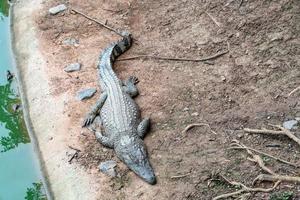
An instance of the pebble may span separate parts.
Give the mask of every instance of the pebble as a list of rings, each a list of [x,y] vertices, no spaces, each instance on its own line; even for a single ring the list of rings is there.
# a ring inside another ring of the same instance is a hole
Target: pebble
[[[117,175],[117,173],[115,169],[116,165],[117,165],[115,161],[111,160],[108,161],[102,162],[101,162],[99,166],[100,171],[112,177],[116,177]]]
[[[79,63],[73,63],[68,65],[64,68],[65,73],[66,72],[70,72],[79,71],[81,68],[81,64]]]
[[[84,89],[78,92],[77,95],[77,100],[81,100],[82,102],[82,100],[91,98],[96,92],[97,91],[96,88],[91,88],[87,89]]]
[[[50,14],[55,15],[67,9],[66,5],[64,4],[60,4],[60,5],[50,8],[49,11]]]
[[[65,41],[64,39],[62,43],[65,45],[68,45],[78,47],[79,45],[79,40],[74,38],[66,38]]]
[[[298,121],[296,120],[287,120],[289,121],[285,121],[283,124],[283,127],[290,130],[295,128],[298,123]]]
[[[195,112],[190,115],[192,116],[199,116],[199,113],[197,112]]]
[[[189,111],[189,108],[187,107],[186,106],[183,110],[184,112]]]

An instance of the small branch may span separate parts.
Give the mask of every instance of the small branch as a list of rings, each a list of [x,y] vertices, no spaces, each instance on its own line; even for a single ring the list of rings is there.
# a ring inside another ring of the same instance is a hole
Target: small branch
[[[68,147],[73,150],[80,152],[81,152],[81,150],[76,148],[69,145]]]
[[[260,175],[256,178],[255,178],[253,182],[254,182],[254,184],[257,182],[268,181],[272,181],[272,182],[276,181],[280,181],[291,182],[300,183],[300,177],[288,176],[274,174],[276,175],[273,175],[262,174]]]
[[[288,95],[288,96],[292,96],[291,95],[299,90],[300,90],[300,86],[298,86],[298,87],[291,91]]]
[[[244,131],[249,133],[266,134],[280,135],[284,135],[288,137],[294,141],[300,146],[300,139],[293,134],[292,132],[287,129],[284,128],[280,126],[277,126],[271,125],[280,129],[280,131],[273,130],[269,130],[253,129],[245,128]]]
[[[79,152],[80,152],[82,151],[78,149],[71,146],[68,146],[69,148],[75,151],[75,152],[72,156],[68,161],[69,164],[71,164],[73,159],[76,158],[78,158]]]
[[[188,174],[179,175],[171,176],[171,180],[172,179],[182,178],[190,175],[192,173],[186,173]]]
[[[136,59],[147,58],[159,60],[163,60],[178,61],[185,61],[198,62],[202,62],[214,59],[226,54],[230,51],[227,50],[213,55],[211,56],[206,57],[198,59],[179,58],[164,57],[160,56],[148,55],[138,55],[130,57],[125,58],[117,59],[117,61],[121,61],[132,60]]]
[[[209,127],[210,131],[216,135],[217,135],[217,133],[211,129],[210,125],[205,123],[193,123],[195,124],[191,124],[186,127],[186,128],[181,132],[185,134],[187,131],[194,127],[198,127],[205,126]]]
[[[212,21],[219,27],[221,27],[221,25],[212,15],[205,11],[205,12]]]
[[[71,10],[78,14],[79,14],[88,19],[104,27],[109,30],[114,32],[120,36],[123,37],[123,36],[120,32],[115,29],[114,29],[111,27],[106,25],[106,24],[99,21],[93,18],[88,16],[88,15],[85,14],[80,11],[77,10],[73,8],[71,8]]]
[[[102,10],[109,11],[109,12],[118,13],[123,11],[123,9],[118,10],[114,10],[103,8],[102,9]]]

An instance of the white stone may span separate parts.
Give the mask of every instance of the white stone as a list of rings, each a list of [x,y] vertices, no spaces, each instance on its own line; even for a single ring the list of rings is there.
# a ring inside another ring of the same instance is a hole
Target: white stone
[[[50,8],[49,11],[50,14],[54,15],[67,9],[67,8],[65,4],[60,4],[60,5]]]

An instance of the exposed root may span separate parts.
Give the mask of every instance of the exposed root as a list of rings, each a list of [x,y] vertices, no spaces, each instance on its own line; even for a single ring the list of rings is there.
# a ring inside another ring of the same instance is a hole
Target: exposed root
[[[180,175],[171,176],[171,180],[172,179],[182,178],[190,175],[191,173],[190,171],[189,173]]]
[[[256,192],[270,192],[276,188],[280,183],[280,181],[278,181],[272,186],[274,187],[268,188],[254,188],[248,187],[242,183],[234,181],[230,181],[225,177],[221,175],[219,175],[224,181],[231,185],[242,189],[239,190],[234,192],[223,194],[213,198],[213,200],[225,199],[226,198],[238,195],[243,193]]]
[[[219,23],[212,15],[205,11],[205,12],[210,19],[219,27],[221,27],[220,21]]]
[[[276,181],[289,182],[300,183],[300,177],[289,176],[279,175],[272,175],[262,174],[258,176],[254,179],[253,183],[255,184],[263,181],[269,181],[273,182]]]
[[[297,164],[293,163],[290,162],[277,157],[271,155],[261,151],[254,149],[243,144],[238,142],[237,140],[233,140],[233,143],[232,143],[230,148],[227,149],[243,149],[247,150],[247,149],[257,153],[271,158],[278,161],[289,165],[297,168],[300,167]]]
[[[241,188],[240,190],[233,192],[225,194],[220,195],[212,199],[215,200],[222,199],[238,195],[243,193],[256,192],[269,192],[273,190],[280,184],[281,180],[279,179],[274,179],[276,182],[273,186],[272,188],[251,188],[246,186],[242,183],[233,181],[229,181],[228,179],[221,175],[219,175],[224,181],[233,186],[235,186]],[[268,173],[272,174],[268,176],[275,177],[281,177],[281,175],[278,175],[265,165],[262,159],[259,155],[254,154],[252,150],[238,141],[239,140],[233,140],[233,142],[230,146],[239,147],[239,149],[245,149],[250,156],[252,157],[247,159],[254,162],[256,162],[260,167],[260,168],[267,172]],[[258,181],[253,181],[255,182],[253,183],[257,182]],[[258,180],[257,177],[255,180],[257,179]]]
[[[291,91],[288,95],[289,96],[290,96],[299,90],[300,90],[300,86],[298,86],[298,87]]]
[[[281,130],[276,130],[260,129],[253,129],[245,128],[244,131],[249,133],[260,134],[265,134],[280,135],[284,135],[288,137],[294,141],[300,146],[300,139],[293,134],[294,133],[287,129],[286,129],[283,127],[276,125],[270,125],[277,128]]]
[[[148,55],[138,55],[130,57],[117,59],[117,61],[121,61],[132,60],[136,59],[147,58],[159,60],[179,61],[184,61],[199,62],[203,62],[217,58],[228,53],[230,51],[226,50],[218,53],[211,56],[206,57],[197,59],[181,58],[164,57],[160,56]]]
[[[248,148],[237,140],[233,140],[233,143],[230,145],[241,147],[243,147],[252,158],[249,158],[247,159],[253,162],[256,162],[261,168],[262,169],[267,172],[273,175],[275,175],[275,174],[272,170],[265,166],[265,165],[261,157],[260,156],[255,154]]]
[[[191,124],[186,127],[182,132],[183,133],[185,133],[189,130],[194,127],[206,126],[209,127],[210,131],[214,134],[217,135],[217,133],[211,129],[210,125],[205,123],[193,123],[195,124]]]

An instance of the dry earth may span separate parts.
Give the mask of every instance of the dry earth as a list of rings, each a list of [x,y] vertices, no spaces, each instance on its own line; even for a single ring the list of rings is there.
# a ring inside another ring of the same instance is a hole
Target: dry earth
[[[82,168],[92,175],[96,183],[89,190],[96,193],[97,199],[210,199],[219,194],[236,190],[219,181],[208,185],[210,173],[217,171],[231,179],[240,181],[248,185],[261,171],[257,165],[247,160],[245,151],[226,151],[232,139],[237,138],[247,145],[299,164],[299,146],[284,137],[276,137],[244,134],[243,127],[258,128],[265,127],[269,123],[281,125],[283,121],[300,117],[299,91],[290,96],[287,95],[300,84],[299,14],[300,4],[298,0],[227,1],[189,0],[151,0],[143,1],[131,0],[127,1],[115,0],[73,0],[67,1],[49,0],[44,3],[43,8],[34,16],[39,29],[40,48],[47,63],[47,75],[50,81],[50,93],[54,98],[65,94],[69,97],[64,103],[64,111],[57,116],[56,120],[69,119],[62,132],[66,146],[70,145],[83,150],[72,164]],[[158,180],[157,186],[147,185],[126,168],[115,156],[113,152],[97,143],[94,136],[87,130],[80,127],[83,118],[95,101],[101,90],[98,86],[96,66],[98,56],[102,49],[120,37],[70,10],[53,16],[48,14],[48,8],[64,3],[89,15],[116,28],[129,30],[137,41],[123,57],[139,54],[150,54],[174,57],[201,58],[228,49],[229,53],[208,63],[139,60],[117,62],[114,67],[118,75],[123,79],[131,75],[137,76],[140,81],[139,86],[140,96],[136,98],[144,116],[151,116],[152,128],[145,140]],[[110,178],[99,172],[97,167],[99,163],[111,159],[118,161],[119,178]],[[81,102],[74,99],[78,90],[90,87],[98,87],[98,94],[91,99]],[[267,159],[267,164],[278,173],[300,175],[300,171]],[[282,183],[276,192],[292,191],[295,199],[300,199],[300,187],[291,183]],[[67,74],[62,70],[66,65],[77,61],[83,64],[82,71]],[[208,127],[197,127],[185,133],[181,132],[190,123],[208,123],[217,134],[212,133]],[[62,43],[68,36],[79,40],[79,46],[67,46]],[[253,193],[250,199],[270,199],[271,193]],[[279,147],[265,147],[277,143]],[[180,178],[172,177],[178,175],[187,175]],[[271,184],[261,184],[267,188]]]

